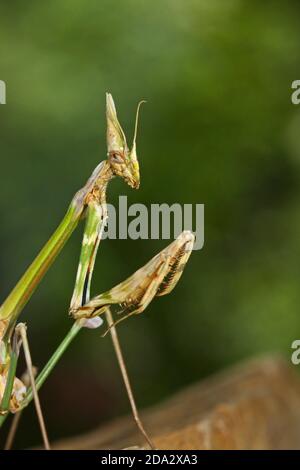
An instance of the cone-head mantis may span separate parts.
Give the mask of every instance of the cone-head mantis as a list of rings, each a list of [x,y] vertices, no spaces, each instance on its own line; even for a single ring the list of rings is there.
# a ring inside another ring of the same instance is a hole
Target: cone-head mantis
[[[89,322],[93,322],[94,327],[102,323],[99,317],[106,310],[109,327],[112,332],[112,337],[116,336],[115,323],[109,320],[109,305],[119,304],[125,314],[119,321],[123,321],[126,317],[143,312],[155,296],[167,295],[176,285],[191,253],[194,237],[190,231],[183,232],[177,239],[129,278],[109,291],[89,301],[90,283],[98,247],[106,218],[106,192],[107,184],[113,176],[120,176],[131,188],[138,188],[140,183],[139,167],[136,150],[137,128],[140,102],[137,109],[133,143],[131,149],[128,148],[125,135],[118,120],[115,106],[111,95],[107,93],[106,102],[108,159],[98,165],[84,187],[75,194],[67,213],[61,224],[21,279],[0,309],[0,404],[7,403],[3,408],[4,414],[9,409],[13,412],[27,405],[34,394],[38,411],[40,407],[36,391],[44,382],[60,357],[82,326],[90,326]],[[40,374],[35,382],[31,373],[31,389],[26,394],[26,399],[22,401],[24,394],[24,385],[15,376],[13,351],[10,347],[10,334],[19,331],[22,337],[23,345],[27,345],[27,358],[31,364],[26,336],[26,327],[14,327],[19,314],[48,268],[62,248],[84,214],[87,218],[74,292],[70,311],[74,318],[79,321],[75,323],[66,337]],[[133,402],[132,406],[134,417],[150,446],[153,446],[142,426]],[[41,430],[44,427],[40,409]],[[125,378],[125,368],[122,364],[122,373]],[[6,392],[10,382],[10,395]],[[120,345],[116,354],[120,356]],[[4,422],[0,418],[0,425]],[[129,381],[127,376],[124,381]],[[132,395],[130,388],[128,393]]]
[[[89,287],[98,246],[101,236],[101,230],[104,226],[106,217],[106,192],[107,184],[113,176],[121,176],[132,188],[138,188],[140,180],[139,169],[136,153],[136,139],[139,105],[137,112],[133,145],[130,151],[127,145],[125,135],[118,120],[113,98],[107,93],[107,135],[108,159],[100,163],[95,169],[83,188],[76,193],[65,216],[60,225],[22,277],[0,308],[0,374],[2,378],[2,385],[8,383],[7,374],[11,365],[12,351],[10,340],[15,328],[16,320],[38,284],[63,247],[82,217],[88,213],[87,223],[76,283],[71,304],[79,306],[89,298]],[[41,375],[41,380],[37,379],[40,386],[64,350],[80,328],[75,324],[60,348],[55,360],[47,364]],[[13,397],[18,383],[12,378],[10,382],[11,392]],[[0,389],[0,404],[2,405],[3,397]],[[4,422],[0,420],[0,425]]]

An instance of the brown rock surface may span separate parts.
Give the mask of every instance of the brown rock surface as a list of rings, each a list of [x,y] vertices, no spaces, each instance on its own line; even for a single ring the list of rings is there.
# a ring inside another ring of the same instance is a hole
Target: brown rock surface
[[[156,406],[141,413],[146,428],[153,439],[158,449],[276,449],[300,448],[300,378],[295,367],[275,356],[246,362],[189,387]],[[137,431],[132,417],[128,416],[113,421],[86,434],[62,440],[53,444],[53,449],[117,449],[145,445],[143,439]]]

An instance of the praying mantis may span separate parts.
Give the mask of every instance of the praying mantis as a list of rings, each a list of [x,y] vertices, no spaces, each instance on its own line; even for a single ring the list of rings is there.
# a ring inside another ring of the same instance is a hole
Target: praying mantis
[[[38,391],[70,343],[83,327],[96,328],[103,324],[102,313],[106,316],[108,328],[104,334],[110,332],[136,423],[151,448],[155,448],[140,420],[128,377],[115,326],[127,317],[144,311],[155,296],[166,295],[175,287],[190,256],[195,236],[189,231],[183,232],[176,240],[130,277],[105,293],[90,299],[90,291],[92,276],[98,249],[107,218],[106,195],[107,185],[113,177],[119,176],[132,188],[138,189],[140,182],[139,165],[136,150],[136,143],[138,119],[141,101],[137,109],[133,142],[131,149],[127,146],[126,137],[118,120],[114,102],[111,95],[107,93],[106,100],[107,134],[107,158],[96,167],[85,186],[75,194],[65,216],[52,236],[37,256],[0,308],[0,427],[9,412],[19,412],[34,399],[46,449],[50,448],[38,396]],[[42,371],[35,380],[32,371],[32,364],[26,332],[26,326],[22,323],[16,325],[19,316],[40,281],[62,249],[83,216],[86,220],[75,284],[70,306],[70,315],[74,318],[75,322]],[[23,345],[31,387],[27,389],[23,383],[15,377],[17,363],[21,342]],[[114,323],[110,308],[114,304],[119,304],[126,315]]]

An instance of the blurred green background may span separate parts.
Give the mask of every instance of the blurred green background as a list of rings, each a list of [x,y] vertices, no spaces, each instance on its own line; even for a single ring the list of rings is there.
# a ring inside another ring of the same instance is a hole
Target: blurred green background
[[[291,82],[299,77],[300,49],[299,2],[229,0],[225,2],[213,0],[107,1],[59,0],[2,3],[0,9],[0,79],[7,83],[7,104],[0,107],[1,185],[0,211],[1,219],[1,298],[5,297],[61,219],[73,194],[85,181],[98,162],[105,158],[105,91],[112,91],[126,134],[132,136],[136,102],[144,97],[148,102],[142,112],[138,143],[142,182],[140,190],[136,192],[117,179],[109,185],[108,202],[117,202],[119,194],[127,194],[129,203],[205,203],[205,244],[203,250],[194,252],[180,283],[171,295],[154,301],[145,314],[123,324],[119,330],[138,403],[141,407],[156,403],[183,387],[244,358],[278,350],[289,357],[291,343],[300,333],[299,299],[300,249],[299,186],[300,146],[298,135],[300,120],[299,108],[291,104]],[[51,439],[78,433],[130,411],[109,337],[101,339],[99,330],[85,330],[78,336],[41,392]],[[41,367],[72,324],[67,314],[75,276],[82,231],[80,226],[20,317],[28,323],[34,362]],[[125,278],[166,245],[166,240],[104,241],[100,248],[93,284],[93,294],[99,293]],[[25,411],[16,446],[29,446],[41,442],[33,410]]]

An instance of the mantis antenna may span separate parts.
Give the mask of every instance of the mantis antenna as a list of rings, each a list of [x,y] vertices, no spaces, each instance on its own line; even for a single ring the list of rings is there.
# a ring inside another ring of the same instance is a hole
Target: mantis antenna
[[[139,118],[140,108],[142,104],[146,103],[146,100],[141,100],[138,104],[136,114],[135,124],[134,133],[132,148],[132,150],[131,152],[136,149],[136,141],[138,125]]]

